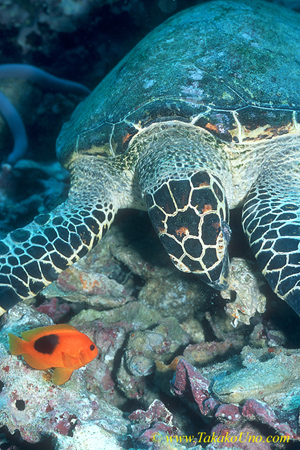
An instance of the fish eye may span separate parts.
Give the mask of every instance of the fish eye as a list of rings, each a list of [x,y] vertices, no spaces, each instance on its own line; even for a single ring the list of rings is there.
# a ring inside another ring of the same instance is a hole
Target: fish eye
[[[95,345],[91,344],[93,345],[90,345],[90,349],[92,352],[95,348]]]

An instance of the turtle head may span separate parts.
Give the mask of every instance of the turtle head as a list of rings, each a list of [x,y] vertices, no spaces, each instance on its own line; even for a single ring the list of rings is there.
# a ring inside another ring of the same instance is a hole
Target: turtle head
[[[154,191],[146,193],[145,198],[150,218],[159,237],[175,266],[182,271],[198,274],[203,281],[216,289],[222,290],[228,287],[229,268],[228,245],[231,233],[228,223],[229,212],[224,190],[220,181],[217,177],[205,171],[198,171],[188,174],[187,178],[169,179],[164,182]]]

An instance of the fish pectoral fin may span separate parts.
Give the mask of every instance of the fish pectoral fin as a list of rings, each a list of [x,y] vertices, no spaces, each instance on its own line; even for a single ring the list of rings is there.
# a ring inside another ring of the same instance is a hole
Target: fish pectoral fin
[[[30,366],[35,369],[41,370],[45,370],[51,368],[52,366],[47,363],[40,361],[28,354],[22,354],[22,356],[26,363]]]
[[[73,367],[73,371],[75,365],[78,366],[79,360],[78,358],[70,355],[64,352],[62,352],[62,361],[63,363],[65,368],[69,368]]]
[[[73,370],[68,368],[55,368],[52,375],[52,382],[57,385],[61,385],[68,381],[73,372]]]
[[[86,364],[85,361],[86,360],[85,356],[85,352],[82,350],[80,350],[79,355],[79,359],[82,366],[84,366]]]

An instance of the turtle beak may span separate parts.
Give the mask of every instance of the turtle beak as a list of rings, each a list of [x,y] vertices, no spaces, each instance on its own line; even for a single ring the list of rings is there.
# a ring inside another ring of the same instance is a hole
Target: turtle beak
[[[221,221],[221,229],[217,238],[216,243],[216,254],[219,262],[218,265],[221,269],[219,277],[217,280],[207,283],[214,288],[218,290],[223,290],[228,288],[229,284],[229,263],[228,246],[231,236],[231,230],[229,226],[226,221]]]

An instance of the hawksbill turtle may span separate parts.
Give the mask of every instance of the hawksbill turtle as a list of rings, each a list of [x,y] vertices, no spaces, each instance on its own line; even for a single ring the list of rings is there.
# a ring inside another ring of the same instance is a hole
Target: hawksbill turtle
[[[63,127],[57,141],[57,155],[60,161],[71,173],[71,185],[68,199],[48,214],[38,215],[29,225],[11,232],[0,243],[0,305],[7,310],[21,300],[33,296],[56,279],[59,273],[82,257],[103,237],[119,208],[135,208],[148,211],[152,223],[161,241],[176,267],[183,271],[197,274],[201,280],[219,290],[227,288],[229,267],[228,244],[230,239],[229,210],[243,204],[242,221],[244,231],[261,270],[274,292],[300,313],[300,92],[300,16],[296,13],[263,1],[242,2],[234,0],[215,0],[183,11],[170,18],[144,38],[103,80],[88,98],[77,107],[69,121]]]

